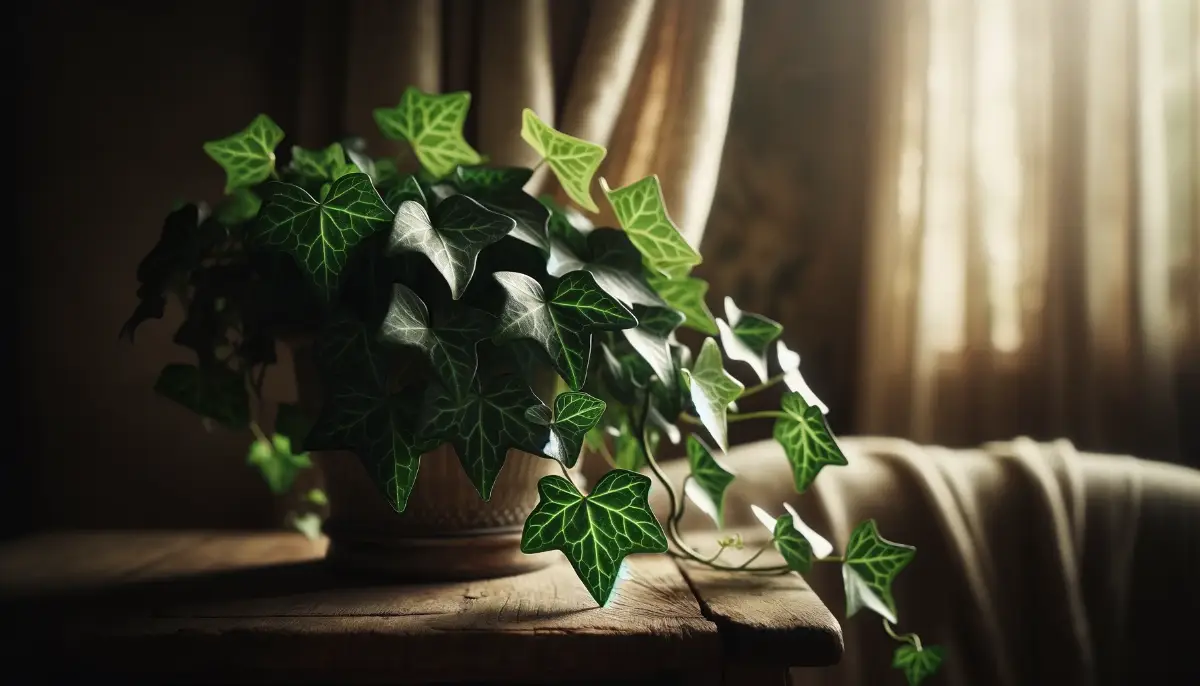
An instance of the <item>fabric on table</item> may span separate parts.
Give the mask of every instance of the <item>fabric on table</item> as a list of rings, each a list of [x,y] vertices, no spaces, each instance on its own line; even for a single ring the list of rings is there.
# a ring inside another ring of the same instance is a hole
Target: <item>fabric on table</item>
[[[901,632],[918,632],[927,644],[942,644],[950,654],[942,673],[926,684],[1021,686],[1032,684],[1083,684],[1092,685],[1200,683],[1200,670],[1189,650],[1200,637],[1194,617],[1200,598],[1194,579],[1200,560],[1200,471],[1126,456],[1077,452],[1068,441],[1040,443],[1025,438],[962,450],[917,445],[901,439],[855,437],[839,439],[850,465],[825,469],[809,493],[796,495],[782,450],[771,441],[735,447],[724,460],[739,474],[726,499],[726,523],[731,527],[754,525],[752,502],[780,516],[784,500],[794,505],[805,522],[830,539],[840,554],[856,523],[874,517],[884,538],[916,546],[919,553],[894,584]],[[846,648],[841,664],[831,669],[795,671],[796,683],[834,685],[903,683],[903,677],[890,666],[896,643],[884,634],[880,619],[866,610],[846,620],[840,571],[836,564],[821,564],[806,578],[843,624]],[[712,523],[692,507],[683,520],[684,529],[712,528]],[[688,466],[679,460],[665,466],[674,483],[681,483]],[[664,493],[657,486],[652,494],[659,514],[666,511]]]

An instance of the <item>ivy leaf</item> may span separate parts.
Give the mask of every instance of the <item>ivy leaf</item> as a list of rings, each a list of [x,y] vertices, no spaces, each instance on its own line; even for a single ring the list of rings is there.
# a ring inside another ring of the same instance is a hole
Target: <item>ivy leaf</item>
[[[348,261],[351,252],[358,244],[392,219],[392,212],[383,202],[366,174],[356,173],[343,176],[334,182],[325,198],[318,202],[307,191],[293,184],[273,183],[269,202],[262,212],[255,230],[255,240],[264,246],[290,254],[326,300],[331,299],[338,289],[341,273]]]
[[[921,648],[907,643],[896,648],[893,660],[893,667],[902,670],[909,686],[919,686],[924,680],[938,671],[945,657],[945,650],[941,646],[933,645],[924,646]]]
[[[776,520],[773,530],[773,538],[775,546],[791,570],[803,574],[808,573],[811,569],[813,557],[813,552],[810,544],[806,537],[795,527],[791,516],[785,516]]]
[[[827,415],[829,410],[826,404],[821,401],[808,385],[801,374],[799,368],[801,359],[800,355],[790,350],[783,341],[777,341],[776,348],[777,352],[776,356],[779,365],[784,374],[783,380],[786,387],[791,391],[799,393],[808,405],[820,408],[821,413]]]
[[[705,297],[709,287],[708,283],[700,279],[692,277],[673,279],[655,275],[648,279],[649,285],[661,298],[668,305],[686,317],[683,325],[714,337],[719,334],[714,318],[705,301]]]
[[[796,492],[802,493],[813,483],[824,466],[842,466],[848,463],[830,431],[820,408],[808,405],[799,393],[790,392],[783,395],[781,409],[785,416],[776,420],[773,433],[774,438],[783,448],[792,469]]]
[[[530,109],[523,109],[521,136],[546,162],[569,197],[582,208],[596,213],[600,210],[592,198],[590,188],[594,175],[607,152],[604,147],[569,135],[556,130],[544,122]]]
[[[643,468],[647,463],[646,454],[633,428],[627,418],[623,418],[614,436],[614,463],[617,468],[637,471]],[[649,427],[646,432],[646,437],[650,453],[656,453],[661,439],[660,433]]]
[[[807,541],[814,556],[819,559],[823,559],[832,555],[834,549],[831,543],[805,523],[791,504],[785,502],[783,506],[791,518],[792,525]]]
[[[619,223],[642,254],[648,267],[672,279],[681,279],[696,265],[701,262],[701,257],[686,241],[668,215],[659,180],[655,174],[613,191],[609,187],[602,177],[601,185],[616,216]]]
[[[413,347],[425,353],[442,384],[459,397],[470,391],[478,364],[477,343],[490,335],[495,323],[487,313],[471,308],[462,308],[437,325],[431,327],[428,311],[424,302],[411,290],[400,284],[394,284],[392,300],[379,333],[383,340],[395,344]]]
[[[258,468],[273,494],[279,495],[288,492],[292,487],[299,472],[313,465],[308,453],[302,452],[297,454],[292,452],[292,443],[288,437],[277,433],[269,440],[257,439],[252,443],[247,456],[247,463]]]
[[[646,388],[653,372],[636,351],[624,350],[619,354],[607,345],[600,343],[602,359],[600,367],[606,390],[621,403],[627,405],[636,405],[638,393]]]
[[[725,310],[728,321],[717,320],[722,346],[730,358],[748,364],[763,383],[768,379],[766,352],[770,343],[778,337],[782,330],[782,326],[776,322],[760,315],[745,313],[738,308],[731,298],[725,297]]]
[[[223,367],[200,367],[182,364],[170,364],[163,369],[153,387],[156,392],[198,414],[233,430],[244,429],[249,423],[249,399],[243,375]]]
[[[471,196],[478,194],[483,195],[489,195],[517,191],[521,191],[532,176],[532,170],[520,167],[479,167],[459,166],[456,172],[455,184],[460,191]]]
[[[861,522],[852,533],[847,548],[843,570],[847,600],[846,615],[852,616],[863,607],[868,607],[893,623],[897,622],[896,608],[892,592],[892,583],[900,571],[911,562],[916,552],[914,547],[888,541],[879,535],[874,519]],[[881,602],[875,603],[872,595]]]
[[[317,150],[310,150],[294,145],[292,149],[292,159],[288,167],[289,171],[308,181],[330,181],[335,179],[337,174],[346,166],[346,155],[341,144],[336,142],[323,149]],[[371,174],[366,170],[361,170],[362,173]]]
[[[385,204],[391,209],[398,212],[401,205],[406,201],[414,201],[425,207],[429,206],[425,193],[419,181],[413,175],[408,175],[397,184],[389,188],[385,197]]]
[[[123,325],[119,336],[133,341],[135,330],[147,319],[160,319],[163,315],[166,302],[164,295],[171,283],[198,265],[201,258],[201,210],[196,204],[187,204],[173,211],[166,217],[159,240],[138,265],[136,273],[140,285],[137,292],[139,304],[132,315]]]
[[[463,128],[470,105],[471,95],[467,92],[456,92],[438,95],[424,92],[414,87],[409,87],[405,91],[398,106],[394,108],[381,108],[374,110],[374,118],[381,132],[389,139],[408,141],[422,166],[435,177],[440,178],[452,173],[458,165],[476,165],[483,161],[479,153],[468,144],[463,135]]]
[[[291,523],[294,528],[305,536],[309,541],[315,541],[319,539],[321,535],[322,520],[318,514],[311,512],[291,517]]]
[[[539,404],[526,410],[526,419],[532,423],[548,427],[543,434],[544,440],[538,440],[539,447],[538,454],[557,460],[569,468],[575,466],[587,434],[600,422],[606,407],[605,402],[586,393],[573,391],[558,394],[555,399],[553,414],[549,414],[549,408]]]
[[[384,185],[384,179],[375,161],[365,153],[365,143],[359,139],[348,140],[343,146],[345,158],[357,168],[357,170],[368,175],[376,186]],[[394,161],[388,160],[391,164],[388,172],[394,176],[396,170]],[[386,179],[390,182],[395,179]]]
[[[322,378],[343,385],[385,386],[391,374],[394,356],[389,354],[382,342],[360,321],[345,312],[338,312],[331,316],[316,341],[315,360]],[[307,446],[308,450],[319,449]]]
[[[377,187],[383,188],[385,187],[389,188],[397,184],[400,180],[400,174],[394,159],[388,158],[371,159],[366,157],[367,161],[360,165],[353,153],[348,151],[347,155],[367,173],[372,176],[373,181]],[[373,167],[373,172],[366,171],[366,165],[368,161],[372,169]]]
[[[254,219],[262,207],[262,200],[255,193],[245,188],[236,188],[220,203],[216,209],[215,215],[219,222],[226,226],[236,226]]]
[[[519,338],[531,339],[539,344],[549,356],[554,367],[573,390],[580,391],[586,378],[590,358],[592,333],[596,331],[626,329],[637,325],[637,320],[629,310],[601,289],[587,272],[578,271],[569,273],[559,281],[553,297],[548,298],[539,283],[527,275],[515,272],[497,272],[492,275],[507,293],[495,341],[502,342]]]
[[[744,391],[744,386],[724,370],[720,351],[714,339],[706,337],[692,370],[683,370],[682,373],[688,385],[692,402],[703,425],[724,453],[728,450],[727,413],[728,406]]]
[[[495,481],[504,465],[508,450],[512,448],[534,451],[539,450],[538,437],[543,434],[543,428],[526,418],[525,409],[542,403],[524,380],[511,375],[480,375],[475,384],[465,396],[457,398],[442,389],[432,389],[426,404],[426,415],[423,423],[431,434],[451,442],[465,471],[483,500],[489,500]]]
[[[549,209],[522,190],[532,175],[532,170],[516,167],[459,167],[456,174],[455,187],[462,193],[477,201],[486,208],[513,219],[515,223],[512,236],[545,252],[549,251],[547,225],[550,215]]]
[[[575,255],[584,255],[588,253],[588,248],[586,242],[586,236],[595,229],[594,224],[582,213],[573,207],[560,205],[551,196],[543,195],[537,199],[551,213],[547,226],[549,238],[561,240]],[[640,262],[640,252],[638,258]]]
[[[603,607],[611,598],[622,562],[627,555],[638,553],[665,553],[668,548],[667,540],[648,503],[648,495],[651,484],[649,477],[617,468],[606,474],[586,497],[566,478],[556,475],[543,477],[538,483],[539,503],[525,521],[520,550],[528,554],[558,550],[562,551],[595,601]]]
[[[602,228],[589,231],[585,237],[580,235],[582,250],[578,252],[560,237],[552,237],[550,241],[550,256],[546,266],[547,272],[553,276],[560,277],[572,271],[585,270],[592,274],[602,289],[628,306],[641,305],[662,307],[666,304],[650,287],[646,281],[640,254],[625,232],[613,229]]]
[[[667,308],[635,306],[633,311],[639,326],[621,331],[630,345],[649,365],[662,383],[667,384],[673,383],[676,373],[668,338],[684,319],[682,314]]]
[[[284,132],[271,118],[261,113],[242,131],[222,139],[203,144],[204,151],[225,170],[227,178],[225,189],[227,193],[237,188],[248,187],[262,182],[271,176],[275,168],[275,149],[284,137]]]
[[[687,452],[691,477],[685,489],[690,499],[715,522],[718,528],[723,528],[724,503],[726,491],[735,478],[734,474],[713,456],[708,446],[693,433],[687,440]],[[695,484],[697,488],[692,488],[690,484]]]
[[[513,230],[515,224],[512,219],[488,210],[475,201],[463,195],[455,195],[444,200],[434,208],[432,218],[423,205],[408,200],[398,207],[389,241],[389,253],[394,254],[404,250],[419,252],[425,255],[445,279],[455,300],[462,297],[474,273],[479,252],[487,246],[497,242]]]

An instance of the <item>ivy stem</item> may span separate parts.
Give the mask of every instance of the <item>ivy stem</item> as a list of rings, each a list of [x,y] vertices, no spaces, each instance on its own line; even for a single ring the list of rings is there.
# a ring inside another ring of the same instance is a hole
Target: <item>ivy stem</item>
[[[784,379],[783,373],[770,378],[763,383],[744,389],[738,399],[747,397],[768,389],[776,385]]]
[[[885,632],[894,640],[911,644],[919,651],[923,650],[922,644],[918,635],[914,633],[900,634],[896,633],[891,623],[886,618],[882,618],[882,622]]]
[[[258,421],[250,421],[249,427],[255,436],[257,440],[260,440],[270,445],[271,443],[257,422]]]
[[[675,513],[680,512],[678,495],[650,450],[646,432],[646,417],[648,413],[650,397],[647,395],[637,428],[637,439],[641,444],[648,466],[667,494],[669,511],[672,515],[668,517],[666,532],[670,540],[688,559],[715,569],[726,571],[769,572],[781,572],[790,570],[787,565],[753,568],[747,566],[754,558],[738,566],[719,564],[715,562],[716,555],[708,559],[686,543],[679,531]]]
[[[727,422],[733,422],[757,419],[766,419],[770,418],[777,419],[788,417],[785,413],[780,411],[755,411],[757,412],[737,413],[727,413]],[[697,426],[703,426],[703,422],[697,417],[683,412],[680,416],[680,421]]]

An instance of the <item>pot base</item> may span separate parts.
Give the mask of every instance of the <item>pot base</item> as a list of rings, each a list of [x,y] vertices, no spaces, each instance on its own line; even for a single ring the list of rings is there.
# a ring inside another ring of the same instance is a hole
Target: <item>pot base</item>
[[[363,573],[410,581],[474,580],[509,576],[538,570],[563,560],[563,556],[556,552],[525,554],[519,550],[521,531],[501,531],[449,536],[368,539],[360,537],[339,536],[337,532],[329,532],[329,545],[325,558],[327,564],[337,571]]]

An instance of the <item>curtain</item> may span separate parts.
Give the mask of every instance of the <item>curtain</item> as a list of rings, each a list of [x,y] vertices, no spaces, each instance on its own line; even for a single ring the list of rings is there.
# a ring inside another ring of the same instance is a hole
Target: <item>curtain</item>
[[[409,84],[434,92],[469,90],[473,97],[467,137],[495,164],[535,166],[536,154],[520,139],[521,111],[527,106],[559,130],[607,146],[609,153],[599,172],[614,188],[653,173],[659,174],[671,214],[692,246],[698,246],[712,202],[729,113],[741,30],[742,0],[606,0],[586,2],[552,2],[548,0],[395,0],[350,4],[344,53],[322,40],[338,7],[309,7],[309,61],[328,65],[344,54],[344,79],[309,83],[311,103],[324,102],[327,91],[343,87],[341,112],[313,106],[301,111],[316,130],[338,129],[363,136],[373,150],[399,149],[397,142],[383,140],[375,131],[372,109],[394,105]],[[531,192],[560,193],[544,167],[531,182]],[[599,221],[612,224],[612,214],[601,214]]]
[[[1193,0],[898,0],[882,4],[883,42],[878,52],[874,169],[866,258],[859,413],[862,431],[960,445],[1023,434],[1070,438],[1086,447],[1170,459],[1200,452],[1194,442],[1200,343],[1200,4]]]

